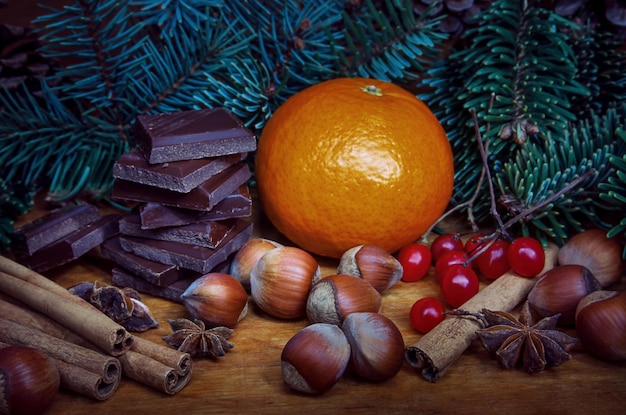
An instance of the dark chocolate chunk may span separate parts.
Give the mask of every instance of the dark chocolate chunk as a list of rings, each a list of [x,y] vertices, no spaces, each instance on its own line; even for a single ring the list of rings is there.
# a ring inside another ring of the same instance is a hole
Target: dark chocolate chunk
[[[180,226],[200,222],[215,220],[220,220],[249,217],[252,213],[252,200],[249,191],[248,186],[244,184],[239,189],[228,196],[218,203],[209,211],[200,211],[173,207],[155,203],[145,203],[141,204],[139,211],[142,229],[146,230],[164,227]]]
[[[113,168],[113,176],[116,178],[180,192],[187,193],[226,168],[242,160],[242,154],[227,155],[220,157],[215,157],[154,164],[149,164],[139,149],[135,148],[118,159]]]
[[[126,216],[120,220],[120,231],[122,234],[160,240],[171,241],[202,246],[210,248],[216,248],[234,226],[235,220],[209,221],[194,223],[188,225],[147,230],[142,229],[140,218],[138,213],[133,213]]]
[[[118,214],[112,214],[103,217],[85,226],[81,229],[72,233],[57,241],[50,244],[29,256],[18,256],[18,260],[23,264],[38,272],[43,272],[67,263],[80,257],[92,249],[100,245],[109,238],[118,233],[118,222],[121,216]]]
[[[147,159],[149,163],[162,163],[172,161],[187,160],[254,151],[256,147],[256,138],[253,133],[244,126],[242,122],[229,111],[223,108],[190,110],[180,112],[138,116],[135,125],[135,137]]]
[[[247,163],[239,162],[212,177],[196,188],[187,193],[181,193],[123,180],[115,180],[111,195],[113,199],[143,202],[152,202],[165,205],[204,211],[209,211],[218,203],[236,190],[252,176]]]
[[[190,273],[185,277],[165,286],[161,286],[153,284],[125,269],[121,267],[115,267],[112,271],[112,283],[121,287],[131,288],[140,292],[178,302],[182,302],[180,295],[202,274],[196,273]],[[222,262],[215,267],[210,272],[228,273],[234,253],[228,259]]]
[[[252,222],[237,218],[235,226],[228,234],[224,241],[215,249],[181,243],[128,236],[122,236],[119,241],[123,249],[134,254],[154,261],[175,265],[187,269],[202,273],[208,272],[218,264],[226,259],[231,254],[240,249],[250,237],[252,230]]]
[[[101,246],[101,252],[103,256],[123,268],[152,284],[159,286],[166,286],[180,279],[187,277],[192,272],[170,264],[164,264],[146,259],[125,251],[122,248],[119,241],[119,235],[104,242]]]
[[[31,255],[42,248],[82,228],[86,225],[99,219],[100,215],[96,207],[88,204],[83,204],[76,206],[75,205],[57,209],[15,230],[15,242],[14,251],[18,252],[25,255]]]
[[[132,288],[140,292],[174,301],[181,302],[180,296],[198,276],[196,275],[191,275],[173,282],[169,285],[165,286],[161,286],[153,284],[138,276],[134,275],[130,272],[120,267],[116,267],[112,269],[112,283],[118,286]]]

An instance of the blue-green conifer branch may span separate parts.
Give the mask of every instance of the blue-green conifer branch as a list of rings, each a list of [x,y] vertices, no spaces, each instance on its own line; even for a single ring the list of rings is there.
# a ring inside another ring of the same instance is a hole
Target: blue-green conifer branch
[[[259,135],[268,119],[285,100],[305,87],[336,77],[372,77],[414,88],[437,115],[448,135],[455,154],[455,187],[452,205],[466,201],[474,191],[482,167],[469,109],[476,110],[489,153],[489,161],[504,213],[536,204],[591,169],[597,173],[519,226],[522,232],[562,242],[573,232],[591,224],[607,229],[611,235],[626,234],[626,169],[624,127],[626,94],[625,53],[619,42],[601,27],[575,23],[543,8],[538,0],[495,0],[490,8],[478,15],[460,39],[450,38],[438,29],[444,15],[435,15],[434,6],[417,15],[410,0],[363,0],[358,4],[341,0],[234,1],[212,0],[77,0],[62,9],[49,8],[35,23],[44,44],[39,51],[60,64],[36,91],[27,86],[0,92],[0,246],[6,245],[14,217],[30,208],[35,191],[46,188],[48,200],[60,201],[78,198],[106,199],[111,186],[113,162],[134,145],[133,124],[137,115],[210,107],[227,107]],[[479,222],[489,217],[489,192],[483,191],[472,209]]]

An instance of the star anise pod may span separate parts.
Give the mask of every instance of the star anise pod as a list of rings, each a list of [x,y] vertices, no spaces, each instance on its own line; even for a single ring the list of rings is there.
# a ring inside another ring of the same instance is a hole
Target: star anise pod
[[[193,321],[184,318],[180,318],[175,320],[168,320],[168,321],[174,333],[162,338],[170,347],[177,348],[179,351],[188,353],[193,357],[215,357],[224,356],[227,351],[235,346],[226,340],[231,336],[234,330],[222,326],[206,329],[204,322],[195,318]]]
[[[486,309],[482,311],[485,328],[477,330],[477,334],[483,345],[489,352],[495,355],[501,366],[507,369],[512,369],[521,361],[525,370],[530,373],[537,373],[549,367],[557,366],[571,359],[571,355],[568,352],[579,340],[555,329],[559,314],[544,318],[536,323],[533,322],[529,303],[525,302],[519,320],[510,314],[502,311],[491,311]]]

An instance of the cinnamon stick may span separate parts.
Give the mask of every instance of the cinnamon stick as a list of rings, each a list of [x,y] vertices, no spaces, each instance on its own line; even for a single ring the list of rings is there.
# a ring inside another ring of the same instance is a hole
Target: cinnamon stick
[[[120,362],[113,357],[104,355],[95,351],[49,335],[33,327],[25,326],[5,318],[0,318],[0,341],[8,344],[29,346],[41,350],[57,361],[61,376],[62,384],[73,390],[99,400],[104,400],[111,396],[118,387],[122,371]]]
[[[132,350],[119,357],[125,375],[163,392],[172,395],[178,392],[186,386],[192,376],[191,364],[187,365],[189,369],[181,374],[179,369],[168,366],[150,357]]]
[[[56,365],[60,375],[60,386],[64,388],[96,400],[105,400],[109,398],[117,388],[117,384],[113,383],[104,383],[99,375],[88,371],[82,368],[54,358],[50,357]],[[0,349],[10,346],[12,345],[0,341]]]
[[[64,326],[79,334],[113,356],[118,356],[129,350],[132,344],[133,338],[122,326],[116,323],[85,301],[70,293],[64,288],[45,277],[5,257],[0,256],[0,292],[4,292],[14,298],[47,315]]]
[[[192,361],[191,356],[187,353],[179,351],[168,346],[158,344],[142,338],[137,337],[131,348],[132,351],[136,352],[149,357],[159,362],[175,369],[176,373],[180,376],[184,376],[192,371]]]
[[[175,394],[185,387],[191,378],[192,370],[193,366],[191,357],[189,354],[137,337],[132,346],[131,351],[120,358],[125,374],[132,378],[136,377],[155,388],[169,394]]]
[[[181,390],[190,380],[192,371],[192,361],[190,355],[136,336],[133,342],[132,349],[118,357],[122,368],[122,374],[141,383],[168,394],[174,394]],[[40,330],[48,334],[73,343],[89,348],[96,347],[84,339],[60,325],[46,316],[35,311],[29,310],[4,300],[0,297],[0,315],[8,319]],[[94,389],[86,374],[79,379],[80,385],[67,388],[82,393],[74,388],[84,387],[89,393]],[[106,384],[97,384],[101,388],[105,388]]]
[[[447,318],[429,332],[424,335],[415,343],[408,346],[405,351],[406,360],[413,367],[428,381],[435,382],[442,377],[449,368],[462,354],[470,345],[476,337],[476,331],[481,327],[479,322],[475,319],[465,317],[453,316]],[[464,304],[460,308],[466,311],[478,313],[485,309],[509,312],[519,305],[527,296],[539,277],[531,278],[523,278],[512,272],[508,272],[492,282]],[[550,244],[545,251],[546,256],[544,268],[539,276],[555,266],[557,259],[558,249],[554,244]]]

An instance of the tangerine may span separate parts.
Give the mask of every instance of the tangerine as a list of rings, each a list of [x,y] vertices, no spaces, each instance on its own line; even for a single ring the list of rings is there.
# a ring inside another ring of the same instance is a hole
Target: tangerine
[[[445,210],[452,194],[454,178],[453,157],[450,144],[440,123],[424,103],[406,90],[387,82],[364,78],[339,78],[319,83],[294,94],[277,109],[268,121],[261,134],[256,154],[255,170],[260,202],[265,214],[278,231],[301,248],[318,255],[339,258],[347,249],[362,244],[376,245],[392,253],[401,247],[418,239]]]

